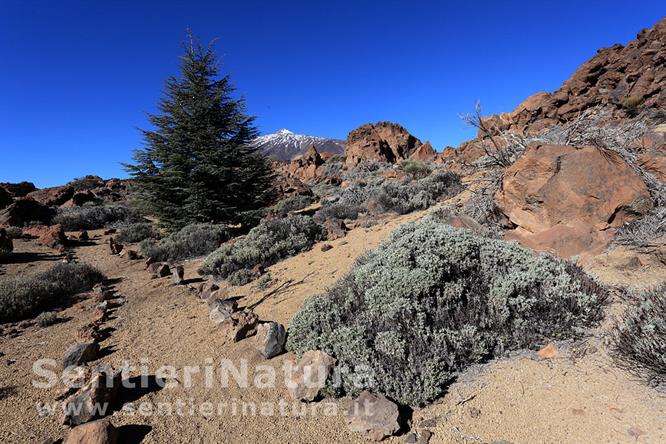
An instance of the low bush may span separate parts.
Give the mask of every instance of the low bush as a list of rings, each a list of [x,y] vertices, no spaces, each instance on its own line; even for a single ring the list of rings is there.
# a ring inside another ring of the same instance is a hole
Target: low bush
[[[613,335],[614,355],[620,365],[645,377],[652,384],[657,385],[666,384],[666,282],[660,286],[644,292],[636,297],[630,304],[621,320],[616,325]]]
[[[35,319],[38,326],[43,327],[47,327],[56,324],[59,320],[58,316],[56,312],[41,312]]]
[[[425,177],[431,174],[433,170],[431,166],[427,163],[419,162],[411,160],[406,160],[401,162],[399,166],[401,170],[408,174],[414,178],[420,178]]]
[[[449,172],[437,172],[412,182],[402,183],[386,182],[380,187],[376,193],[376,200],[380,208],[384,212],[392,211],[401,214],[406,214],[414,211],[426,209],[433,205],[439,199],[445,196],[450,196],[458,193],[462,189],[459,176],[457,174]]]
[[[70,208],[61,208],[53,219],[53,224],[61,224],[65,230],[70,231],[94,229],[106,227],[111,224],[122,222],[127,223],[133,223],[145,221],[138,210],[122,205],[114,204],[112,205],[102,205],[98,206],[86,205],[80,207]]]
[[[222,246],[207,257],[200,271],[203,274],[209,274],[227,279],[234,285],[242,285],[247,283],[257,276],[249,271],[258,266],[267,267],[280,260],[311,248],[313,244],[326,238],[326,229],[307,216],[290,216],[285,218],[266,220],[262,220],[260,224],[249,232],[247,236],[236,241]]]
[[[230,234],[228,229],[222,225],[198,223],[188,225],[161,240],[147,239],[141,242],[140,247],[143,255],[154,259],[158,261],[179,260],[202,256],[207,254],[213,251],[230,238]]]
[[[290,322],[288,348],[299,357],[307,350],[319,349],[335,357],[341,370],[339,385],[329,388],[333,393],[353,395],[366,388],[379,392],[399,402],[410,405],[423,405],[440,396],[457,374],[473,363],[482,362],[511,350],[536,347],[547,341],[579,337],[586,327],[595,324],[601,319],[607,292],[576,267],[545,256],[537,256],[516,244],[474,235],[427,218],[420,222],[402,226],[375,250],[358,261],[354,269],[325,294],[308,299]],[[369,373],[371,380],[359,385]]]
[[[7,227],[5,230],[7,236],[11,239],[20,239],[22,236],[22,229],[19,227]]]
[[[628,246],[643,247],[649,246],[657,242],[662,242],[666,237],[666,206],[662,206],[657,208],[647,215],[641,218],[628,223],[619,228],[616,235],[615,243]]]
[[[299,195],[294,195],[281,200],[270,209],[271,213],[278,216],[285,216],[291,212],[299,210],[305,208],[315,202],[315,198],[313,196]]]
[[[332,218],[335,219],[356,219],[360,213],[367,211],[367,202],[373,192],[374,187],[363,184],[355,184],[340,191],[337,196],[325,202],[317,213],[316,218],[320,221]]]
[[[90,290],[94,284],[100,282],[103,278],[102,274],[95,268],[86,264],[68,263],[59,263],[46,271],[25,276],[6,276],[0,279],[0,321],[13,321],[26,318],[64,303],[66,298],[74,294]]]
[[[153,224],[145,222],[139,222],[137,223],[124,223],[119,225],[119,232],[115,240],[121,243],[134,243],[143,241],[147,239],[159,239],[160,235]]]

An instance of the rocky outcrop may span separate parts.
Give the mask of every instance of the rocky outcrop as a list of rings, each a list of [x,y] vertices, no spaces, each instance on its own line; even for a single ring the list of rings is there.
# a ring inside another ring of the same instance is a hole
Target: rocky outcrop
[[[0,226],[23,226],[29,223],[38,222],[45,224],[49,223],[54,213],[50,208],[31,199],[19,199],[4,209],[0,211]]]
[[[571,120],[590,107],[601,105],[619,113],[649,108],[662,109],[666,108],[666,17],[651,28],[639,32],[636,39],[625,46],[617,45],[599,50],[597,55],[579,67],[571,77],[554,93],[541,92],[533,95],[523,102],[512,112],[491,116],[484,121],[490,126],[502,130],[510,130],[522,133],[535,133],[559,123]]]
[[[30,193],[26,196],[46,206],[59,206],[71,199],[75,191],[73,187],[67,185],[61,186],[41,189]]]
[[[420,162],[424,162],[433,161],[436,157],[438,153],[432,146],[428,140],[423,145],[419,146],[409,157],[409,159]]]
[[[350,132],[345,143],[346,166],[353,167],[365,161],[373,161],[393,163],[409,158],[422,144],[419,139],[410,134],[405,128],[398,124],[389,122],[379,122],[375,124],[366,124]]]
[[[497,205],[512,229],[506,236],[510,239],[514,239],[535,250],[551,251],[563,257],[568,257],[601,249],[612,239],[615,229],[640,215],[647,213],[652,207],[651,197],[642,179],[619,155],[592,147],[575,148],[570,146],[548,145],[528,147],[524,155],[506,171],[501,189],[496,196]]]
[[[288,175],[296,177],[300,180],[307,181],[318,176],[318,168],[325,163],[314,145],[312,145],[302,156],[290,162],[287,168]]]
[[[8,192],[11,196],[15,198],[19,198],[24,197],[31,192],[38,190],[33,183],[25,181],[17,183],[0,183],[0,187]]]

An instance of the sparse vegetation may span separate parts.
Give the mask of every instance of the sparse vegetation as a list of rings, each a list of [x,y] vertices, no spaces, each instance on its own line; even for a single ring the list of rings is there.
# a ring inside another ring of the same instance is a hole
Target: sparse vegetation
[[[299,210],[304,208],[310,205],[315,202],[315,198],[311,196],[303,195],[294,195],[281,200],[271,208],[271,213],[277,216],[285,216],[291,212]]]
[[[121,243],[134,243],[143,241],[147,239],[159,239],[160,235],[153,224],[146,222],[139,222],[137,223],[126,223],[119,225],[119,232],[115,240]]]
[[[35,319],[36,324],[41,327],[47,327],[56,324],[59,320],[57,313],[48,311],[40,313]]]
[[[376,213],[393,212],[404,214],[430,207],[440,198],[453,195],[461,191],[459,175],[446,171],[436,171],[431,174],[416,180],[405,180],[400,182],[384,180],[379,180],[372,184],[359,183],[344,189],[334,198],[324,203],[316,216],[317,220],[336,219],[357,219],[359,214],[368,212],[370,203],[374,203],[372,211]]]
[[[150,257],[158,261],[179,260],[202,256],[207,254],[213,251],[230,238],[229,230],[223,225],[197,223],[185,226],[180,230],[159,241],[152,239],[147,239],[141,242],[140,247],[141,251],[145,257]]]
[[[65,230],[69,231],[94,229],[101,228],[120,222],[127,223],[135,223],[143,221],[144,219],[138,210],[120,204],[98,205],[85,205],[80,207],[68,208],[61,208],[53,219],[53,224],[61,224]]]
[[[100,282],[103,278],[102,274],[92,266],[86,264],[72,263],[58,263],[47,271],[29,275],[5,276],[0,279],[0,321],[12,321],[19,320],[29,317],[58,305],[66,302],[66,298],[77,293],[90,290],[95,283]]]
[[[440,171],[411,182],[403,183],[386,182],[377,190],[375,198],[382,212],[387,212],[391,211],[401,214],[406,214],[414,211],[426,209],[433,205],[436,201],[444,196],[448,196],[456,194],[462,190],[459,176],[453,173]]]
[[[209,274],[227,279],[234,285],[244,285],[259,276],[251,270],[258,266],[263,267],[270,266],[280,260],[311,248],[313,244],[326,238],[326,229],[315,222],[310,217],[302,216],[290,216],[285,218],[264,220],[249,232],[247,236],[236,241],[222,246],[208,256],[201,269],[201,274]]]
[[[413,178],[421,178],[429,175],[433,172],[432,166],[426,163],[410,160],[406,160],[401,162],[399,166],[401,170],[408,174]]]
[[[23,236],[21,227],[12,227],[14,226],[5,228],[6,235],[11,239],[19,239]]]
[[[640,219],[635,220],[620,227],[616,233],[615,243],[622,245],[638,247],[648,247],[658,242],[662,242],[666,241],[666,206],[662,206],[657,208],[647,215]]]
[[[644,100],[644,96],[640,96],[632,95],[634,96],[629,96],[625,98],[622,102],[622,107],[630,111],[636,111],[638,107],[642,104]]]
[[[543,256],[537,256],[516,244],[476,236],[428,218],[421,222],[403,226],[378,248],[359,260],[354,269],[327,293],[310,298],[292,319],[289,327],[288,348],[300,357],[306,350],[319,349],[335,357],[342,370],[340,393],[354,394],[362,389],[356,383],[369,373],[372,379],[364,385],[402,403],[421,406],[438,397],[457,374],[473,363],[481,362],[511,350],[542,345],[545,341],[578,337],[584,333],[584,328],[600,321],[607,292],[574,266]]]
[[[613,334],[614,354],[617,360],[622,366],[643,376],[652,384],[657,385],[666,384],[666,282],[660,286],[644,292],[636,296],[618,322]]]

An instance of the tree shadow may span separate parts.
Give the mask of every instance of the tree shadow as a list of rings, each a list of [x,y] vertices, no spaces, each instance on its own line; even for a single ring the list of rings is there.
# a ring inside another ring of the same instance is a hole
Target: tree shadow
[[[148,425],[130,424],[132,425],[124,425],[117,428],[118,434],[118,442],[130,444],[136,444],[141,443],[148,433],[152,432],[152,427]]]

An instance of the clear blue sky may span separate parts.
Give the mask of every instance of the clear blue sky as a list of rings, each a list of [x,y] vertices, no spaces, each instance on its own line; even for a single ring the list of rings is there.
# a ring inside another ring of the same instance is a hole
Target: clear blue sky
[[[86,174],[123,177],[119,162],[131,160],[131,150],[141,145],[137,127],[147,127],[146,112],[152,111],[161,92],[163,79],[177,72],[177,59],[187,26],[204,40],[216,38],[223,71],[231,74],[240,94],[244,95],[262,133],[284,128],[313,135],[342,138],[360,124],[381,120],[398,121],[423,140],[429,139],[436,148],[458,144],[474,134],[458,120],[458,114],[471,110],[479,98],[486,112],[510,111],[532,92],[555,89],[600,47],[631,41],[640,29],[654,25],[666,12],[663,1],[491,1],[233,1],[68,1],[0,0],[0,181],[32,180],[39,186],[57,185]]]

